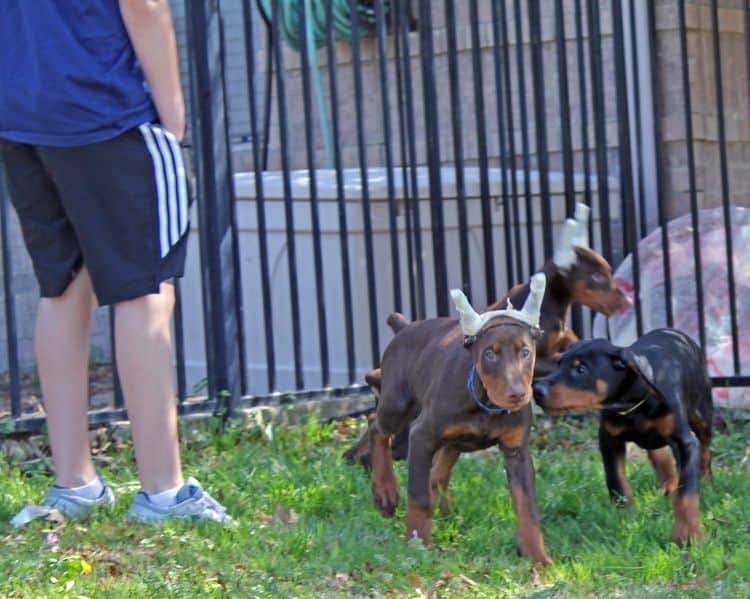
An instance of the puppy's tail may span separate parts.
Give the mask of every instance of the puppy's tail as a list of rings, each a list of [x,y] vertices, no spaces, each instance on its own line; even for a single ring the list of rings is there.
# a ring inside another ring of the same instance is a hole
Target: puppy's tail
[[[398,312],[393,312],[387,319],[387,323],[393,331],[395,333],[397,333],[410,324],[410,321],[402,314]]]

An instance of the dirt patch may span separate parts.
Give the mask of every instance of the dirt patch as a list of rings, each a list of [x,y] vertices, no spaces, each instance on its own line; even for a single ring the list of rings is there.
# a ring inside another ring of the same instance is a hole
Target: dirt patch
[[[102,408],[111,402],[112,393],[114,388],[111,363],[92,363],[89,368],[89,390],[90,404],[92,408]],[[34,372],[25,372],[20,374],[21,412],[24,416],[39,414],[43,412],[42,397],[38,375]],[[10,377],[8,372],[0,374],[0,418],[10,416],[11,412]]]

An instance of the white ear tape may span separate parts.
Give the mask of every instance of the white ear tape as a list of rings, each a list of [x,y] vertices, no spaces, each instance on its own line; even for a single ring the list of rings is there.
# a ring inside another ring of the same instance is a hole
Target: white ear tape
[[[546,276],[542,273],[537,273],[532,278],[530,284],[530,292],[521,310],[516,310],[509,301],[505,310],[496,310],[480,314],[475,311],[462,291],[458,289],[451,290],[451,297],[459,313],[461,327],[465,336],[475,336],[491,320],[500,316],[510,317],[525,323],[533,327],[539,327],[541,306],[546,286]]]

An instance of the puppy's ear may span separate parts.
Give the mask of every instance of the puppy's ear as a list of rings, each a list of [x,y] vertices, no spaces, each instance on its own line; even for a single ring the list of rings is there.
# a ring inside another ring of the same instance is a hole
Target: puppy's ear
[[[465,336],[464,339],[463,344],[465,348],[470,348],[476,341],[476,336],[472,335],[473,336]]]
[[[648,359],[645,355],[637,353],[628,348],[622,348],[618,353],[619,359],[623,364],[625,368],[629,368],[633,370],[646,380],[648,382],[653,385],[654,377],[653,367]]]
[[[663,382],[658,382],[656,379],[654,368],[649,359],[645,354],[639,353],[629,348],[623,348],[618,352],[620,358],[624,363],[627,369],[631,369],[639,376],[641,381],[656,394],[664,398],[674,395],[673,391],[669,386],[665,386]]]

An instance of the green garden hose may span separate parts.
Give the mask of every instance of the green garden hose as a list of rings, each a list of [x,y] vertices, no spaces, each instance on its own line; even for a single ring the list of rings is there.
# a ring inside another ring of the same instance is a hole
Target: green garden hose
[[[314,83],[321,123],[321,127],[326,155],[329,168],[334,168],[333,146],[330,121],[326,105],[321,74],[316,50],[326,44],[326,3],[331,2],[332,25],[335,36],[339,39],[351,39],[351,31],[352,17],[349,0],[303,0],[306,13],[306,46],[304,50],[307,54]],[[273,17],[272,1],[278,2],[279,32],[288,45],[298,52],[302,51],[299,27],[300,21],[300,0],[258,0],[267,22],[271,24]],[[371,0],[358,1],[359,23],[364,30],[373,30],[375,23],[375,12]],[[383,0],[384,15],[388,10],[388,1]]]

